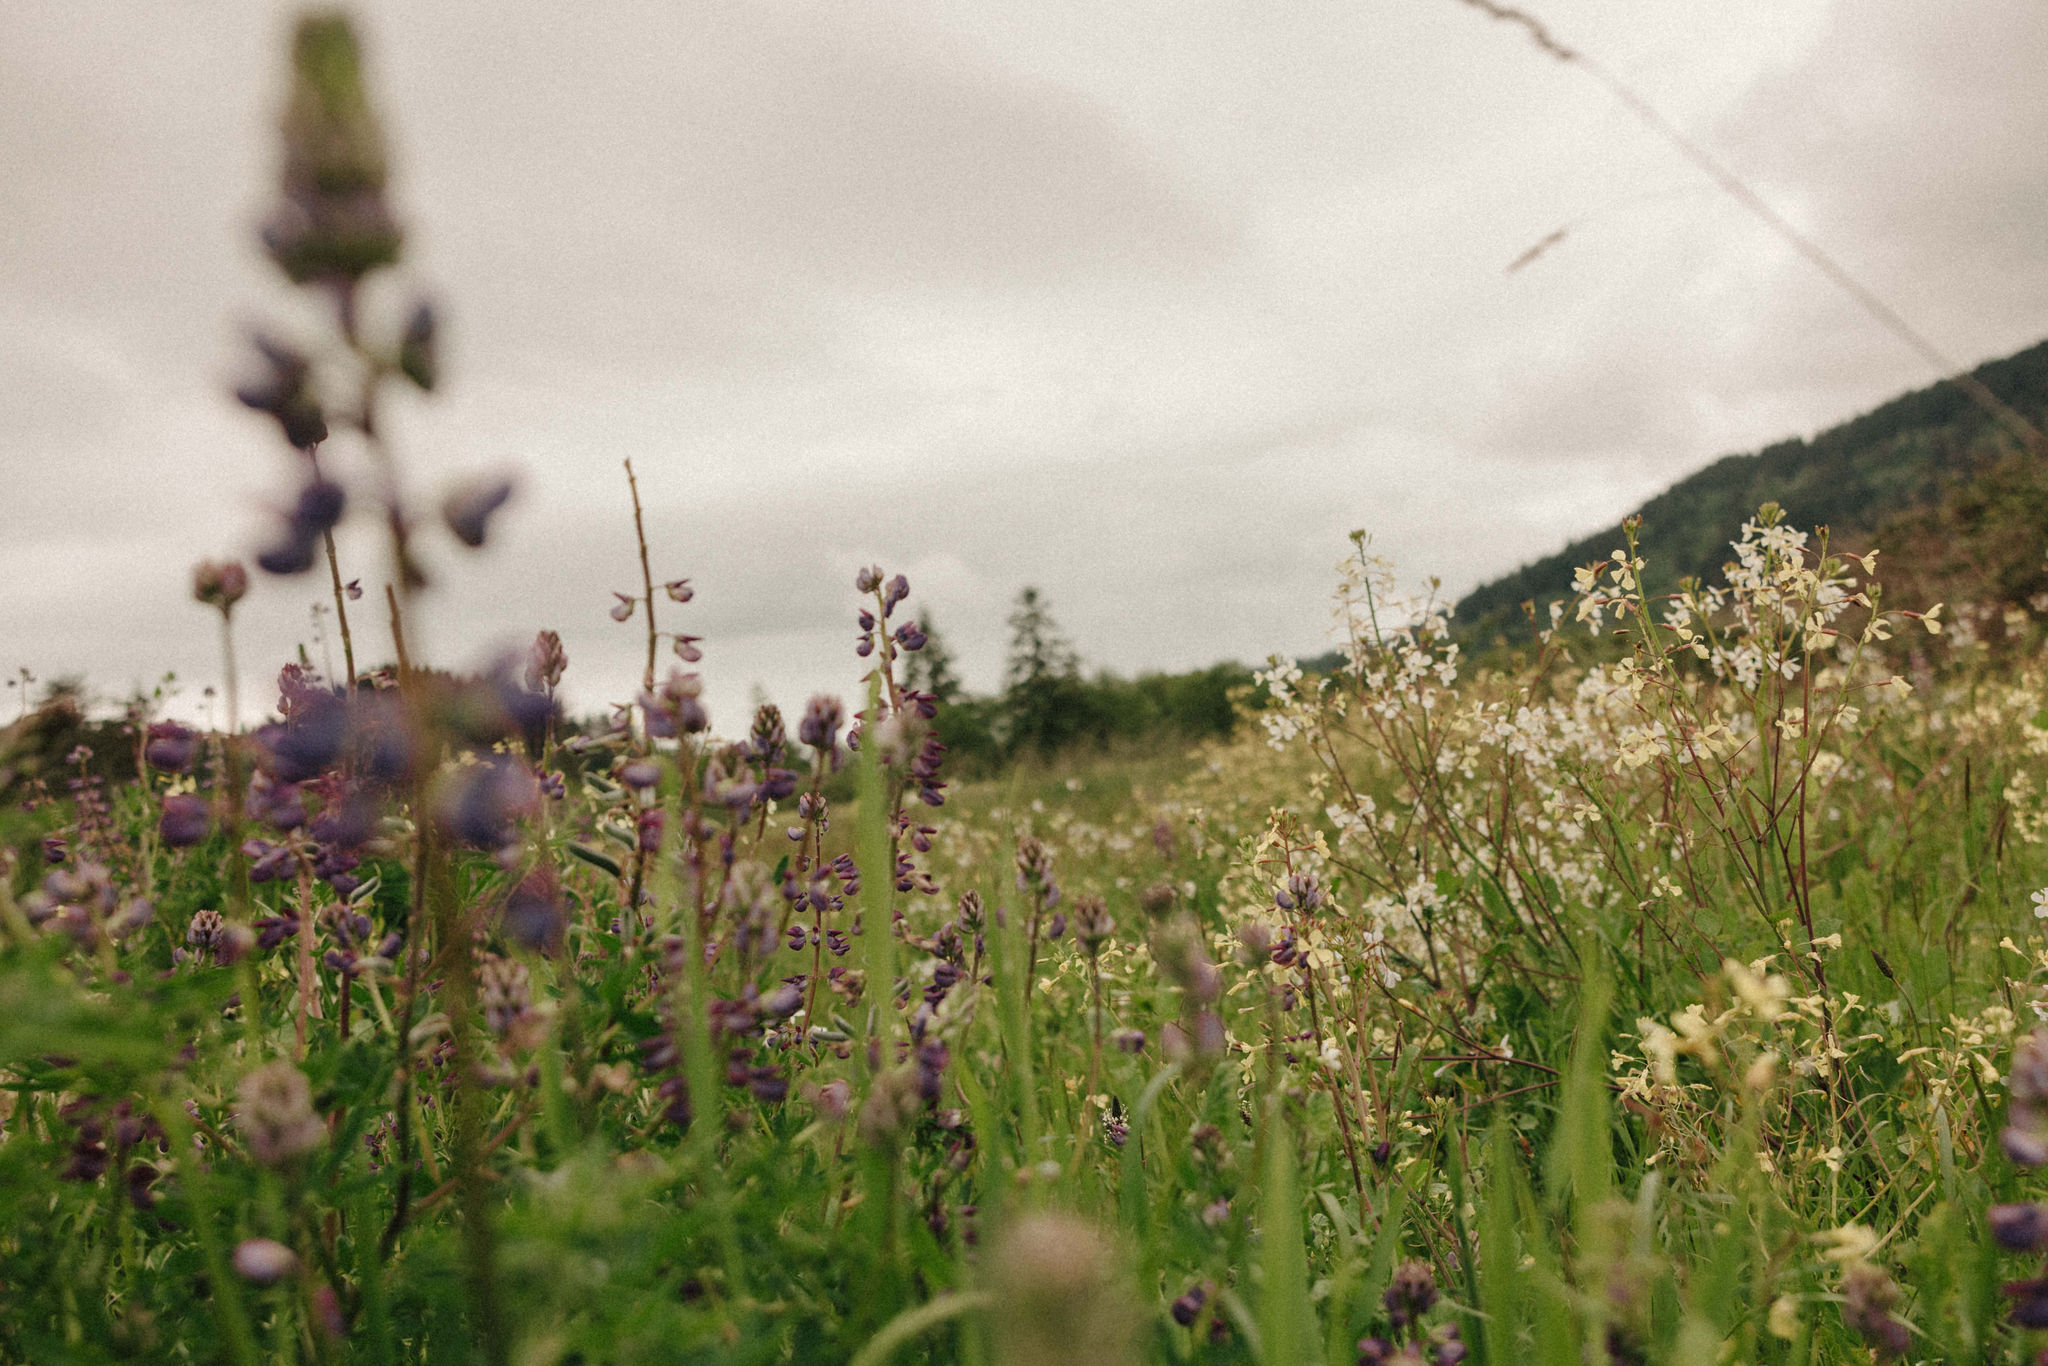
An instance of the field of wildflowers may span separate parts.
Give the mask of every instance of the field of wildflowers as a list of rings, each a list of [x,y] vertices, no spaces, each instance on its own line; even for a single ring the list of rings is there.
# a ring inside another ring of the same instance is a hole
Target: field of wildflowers
[[[570,661],[552,632],[480,678],[438,672],[412,637],[423,516],[376,418],[387,385],[436,385],[434,311],[420,303],[382,335],[357,306],[363,281],[400,260],[380,138],[347,22],[322,16],[298,30],[280,202],[264,243],[332,323],[317,352],[266,338],[242,401],[275,417],[302,481],[256,567],[205,561],[193,581],[233,666],[234,606],[268,575],[326,575],[348,676],[284,667],[275,700],[231,697],[211,730],[133,712],[123,750],[13,781],[0,836],[0,1351],[6,1361],[1134,1363],[1783,1363],[2048,1361],[2048,1213],[2027,1173],[2048,1164],[2048,785],[2048,673],[2024,612],[1989,642],[1953,611],[1887,608],[1877,554],[1844,556],[1767,505],[1744,529],[1720,581],[1646,596],[1634,530],[1514,656],[1466,660],[1440,605],[1404,599],[1362,535],[1338,572],[1339,664],[1319,674],[1276,660],[1235,739],[954,778],[915,659],[926,643],[901,576],[870,568],[849,585],[860,709],[820,696],[800,715],[707,716],[686,580],[651,562],[613,616],[648,640],[644,688],[598,727],[571,726],[555,701]],[[510,487],[481,478],[437,510],[458,542],[481,545]],[[388,565],[342,566],[330,532],[344,514],[389,527]],[[318,463],[328,440],[368,450],[382,482],[345,490]],[[0,769],[38,734],[33,714],[0,736]]]

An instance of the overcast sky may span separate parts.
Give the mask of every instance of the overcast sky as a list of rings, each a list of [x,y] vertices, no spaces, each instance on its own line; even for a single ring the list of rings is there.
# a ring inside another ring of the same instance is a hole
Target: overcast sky
[[[579,707],[629,691],[645,639],[605,613],[638,580],[621,458],[633,457],[649,507],[656,576],[690,575],[700,595],[669,619],[703,636],[715,724],[734,732],[756,687],[790,708],[816,688],[854,689],[852,572],[866,561],[905,571],[978,688],[998,683],[1010,602],[1035,583],[1088,662],[1127,672],[1324,649],[1333,565],[1359,526],[1413,578],[1438,574],[1450,595],[1563,544],[1720,455],[1829,425],[1932,375],[1588,78],[1453,0],[834,0],[811,3],[394,0],[359,6],[409,240],[406,276],[440,300],[448,332],[443,391],[393,415],[408,486],[429,498],[472,468],[517,467],[522,491],[482,554],[431,542],[438,583],[421,633],[438,663],[477,664],[494,642],[560,630]],[[220,675],[211,623],[186,594],[191,561],[253,550],[293,471],[270,426],[229,399],[251,322],[301,317],[252,237],[272,188],[291,8],[256,0],[6,0],[0,34],[0,672],[81,673],[106,697],[175,669],[191,695]],[[1956,358],[1973,364],[2048,334],[2048,7],[2035,0],[1544,0],[1537,12],[1741,174]],[[309,631],[323,579],[262,580],[238,617],[253,692]],[[347,526],[341,554],[374,594],[384,570],[370,527]],[[364,657],[390,654],[368,597],[355,624]],[[1506,265],[1559,227],[1565,239],[1516,274]]]

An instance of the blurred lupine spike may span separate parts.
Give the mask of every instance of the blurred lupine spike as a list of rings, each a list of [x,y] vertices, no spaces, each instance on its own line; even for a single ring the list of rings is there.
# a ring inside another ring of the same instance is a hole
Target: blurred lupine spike
[[[263,226],[262,237],[268,252],[290,279],[299,284],[327,281],[353,282],[371,270],[397,262],[403,237],[385,200],[387,161],[381,130],[366,93],[359,42],[350,21],[338,11],[309,14],[300,19],[293,43],[293,80],[282,122],[284,154],[280,186],[282,199]]]
[[[1108,912],[1105,900],[1099,896],[1092,895],[1079,897],[1074,904],[1074,929],[1077,942],[1092,956],[1098,953],[1114,932],[1115,922]]]
[[[1434,1274],[1428,1264],[1417,1260],[1408,1260],[1397,1267],[1383,1296],[1383,1302],[1392,1323],[1397,1330],[1419,1323],[1436,1303],[1437,1289]]]

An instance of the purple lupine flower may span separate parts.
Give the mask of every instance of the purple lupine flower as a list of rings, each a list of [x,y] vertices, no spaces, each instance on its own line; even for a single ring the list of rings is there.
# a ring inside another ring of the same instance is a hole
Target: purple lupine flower
[[[262,883],[276,880],[289,874],[293,867],[294,855],[289,845],[277,845],[259,838],[251,838],[241,846],[242,853],[252,861],[249,876],[252,882]]]
[[[905,651],[914,652],[922,650],[927,642],[927,637],[914,620],[902,624],[896,629],[895,636],[896,641]]]
[[[211,826],[211,810],[207,800],[195,794],[177,794],[164,798],[159,826],[160,837],[167,847],[182,848],[199,844],[207,837]]]
[[[855,578],[856,591],[862,594],[873,593],[882,581],[882,570],[878,567],[868,567],[858,570]]]
[[[885,616],[909,596],[910,587],[905,576],[899,573],[889,580],[884,595],[884,612]]]
[[[281,669],[278,678],[279,697],[278,712],[288,721],[298,720],[317,708],[336,705],[341,699],[340,693],[302,665],[292,662]]]
[[[308,815],[301,788],[295,783],[278,782],[259,770],[251,779],[243,808],[251,819],[267,824],[280,831],[294,830],[305,823]]]
[[[1275,893],[1275,905],[1282,910],[1299,910],[1305,913],[1312,912],[1321,907],[1325,899],[1325,894],[1318,879],[1311,872],[1298,872],[1290,875],[1287,886]]]
[[[844,720],[842,705],[837,697],[821,693],[811,698],[799,727],[799,740],[824,755],[829,755],[837,749],[838,733]]]
[[[444,500],[441,508],[444,521],[458,540],[468,547],[477,548],[484,545],[491,517],[513,496],[515,484],[508,476],[474,476],[450,492]]]
[[[397,357],[399,371],[424,391],[432,391],[438,380],[438,318],[430,300],[421,299],[415,302],[402,335]]]
[[[310,539],[330,530],[340,521],[346,506],[346,492],[340,485],[323,477],[315,477],[303,485],[290,516],[293,532]]]
[[[410,775],[418,749],[409,715],[402,701],[393,694],[365,691],[353,695],[348,706],[345,729],[346,741],[355,775],[376,786],[398,786]]]
[[[442,824],[464,842],[478,848],[502,847],[513,839],[519,821],[532,814],[539,804],[538,785],[529,766],[506,755],[493,755],[459,770],[448,782],[438,809]]]
[[[672,601],[679,603],[688,603],[693,599],[695,591],[686,577],[666,582],[664,588],[667,595]]]
[[[558,706],[552,691],[531,686],[525,676],[529,670],[522,667],[522,657],[516,653],[507,653],[499,658],[484,680],[498,708],[512,731],[523,733],[535,732],[557,718]]]
[[[709,728],[708,715],[701,701],[702,683],[698,675],[673,669],[657,693],[642,693],[639,699],[650,735],[659,738],[673,738],[680,733],[694,734]]]
[[[2037,1202],[2026,1202],[1996,1205],[1989,1210],[1988,1219],[1995,1239],[2001,1246],[2014,1251],[2038,1250],[2048,1243],[2048,1208]]]
[[[309,824],[308,834],[322,845],[338,848],[357,849],[368,841],[374,832],[374,810],[360,794],[345,792],[328,798],[319,815]]]
[[[533,950],[553,955],[561,949],[561,937],[568,926],[552,872],[542,868],[527,875],[506,899],[502,923],[507,937]]]
[[[236,388],[236,398],[248,408],[271,416],[278,424],[288,444],[301,452],[326,440],[329,431],[320,405],[311,388],[311,363],[301,352],[259,331],[250,337],[264,371],[259,377]]]
[[[339,485],[316,476],[302,488],[292,509],[284,515],[277,539],[259,553],[257,559],[260,568],[275,575],[288,576],[304,572],[313,565],[321,537],[337,523],[345,506],[345,494]]]
[[[536,691],[545,690],[551,691],[558,687],[568,662],[559,634],[551,630],[540,630],[528,650],[526,660],[525,680],[528,688]]]
[[[168,772],[181,773],[190,768],[198,748],[198,735],[191,728],[174,721],[150,723],[147,729],[144,756],[151,767]]]
[[[1433,1274],[1427,1263],[1411,1259],[1398,1266],[1382,1299],[1390,1320],[1396,1330],[1419,1322],[1437,1302],[1437,1289]]]
[[[2003,1286],[2003,1293],[2018,1301],[2009,1317],[2016,1326],[2032,1329],[2048,1328],[2048,1277],[2012,1282]]]
[[[614,591],[613,595],[617,601],[610,611],[613,621],[623,623],[631,618],[637,602],[635,597]]]

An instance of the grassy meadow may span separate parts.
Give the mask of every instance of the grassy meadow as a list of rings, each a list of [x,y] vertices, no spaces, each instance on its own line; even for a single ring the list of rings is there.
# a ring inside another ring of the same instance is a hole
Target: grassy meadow
[[[1706,578],[1644,582],[1657,551],[1633,520],[1515,645],[1473,650],[1440,603],[1407,599],[1361,535],[1332,574],[1336,652],[1312,670],[1275,660],[1197,727],[1148,722],[1120,741],[1059,729],[1079,697],[1072,660],[1024,649],[1003,702],[943,696],[902,576],[871,568],[847,585],[847,696],[738,717],[706,715],[687,582],[640,544],[643,583],[612,614],[648,644],[644,687],[599,722],[574,723],[555,696],[572,662],[550,631],[490,674],[451,676],[411,637],[420,538],[483,544],[508,489],[481,479],[435,510],[412,507],[376,405],[393,386],[437,387],[435,311],[422,301],[382,336],[355,304],[365,278],[398,278],[403,238],[385,202],[385,148],[345,19],[300,26],[268,252],[329,321],[318,341],[261,341],[243,402],[275,419],[302,483],[258,565],[203,561],[191,610],[234,674],[235,604],[277,576],[330,584],[347,677],[286,665],[275,696],[228,698],[210,729],[134,709],[87,748],[56,747],[61,708],[29,711],[0,738],[0,1360],[32,1362],[1072,1364],[2020,1363],[2048,1359],[2048,1209],[2032,1171],[2048,1164],[2048,681],[2038,616],[2022,603],[1895,606],[1883,553],[1845,554],[1766,503]],[[346,515],[389,527],[386,563],[340,564],[330,531]],[[343,489],[319,463],[324,443],[361,449],[388,480]],[[621,529],[637,522],[639,485],[621,486]]]

